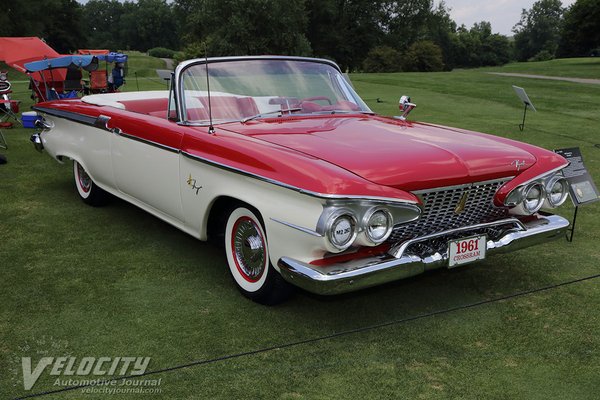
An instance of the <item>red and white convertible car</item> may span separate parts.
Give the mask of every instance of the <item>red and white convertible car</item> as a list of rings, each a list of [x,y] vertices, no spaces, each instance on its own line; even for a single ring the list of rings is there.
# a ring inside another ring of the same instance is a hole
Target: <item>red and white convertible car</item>
[[[229,270],[242,293],[260,303],[276,303],[286,298],[292,284],[321,295],[347,292],[414,275],[433,268],[456,266],[564,236],[569,221],[544,211],[561,205],[568,196],[568,184],[560,172],[568,163],[563,157],[534,146],[485,134],[375,115],[352,89],[335,63],[327,60],[292,57],[235,57],[186,61],[175,69],[170,90],[92,95],[77,99],[40,103],[34,107],[43,117],[41,133],[32,136],[33,143],[59,161],[72,160],[75,183],[81,199],[92,205],[103,205],[109,193],[128,201],[201,240],[214,239],[224,244]]]

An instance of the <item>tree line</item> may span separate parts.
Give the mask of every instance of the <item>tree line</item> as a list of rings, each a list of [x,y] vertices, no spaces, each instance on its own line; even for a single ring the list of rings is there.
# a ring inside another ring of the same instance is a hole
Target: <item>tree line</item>
[[[0,14],[0,36],[40,36],[58,51],[64,53],[81,48],[98,48],[147,51],[157,47],[176,50],[175,57],[181,59],[204,56],[207,51],[209,56],[271,54],[316,56],[335,60],[344,70],[376,72],[403,71],[437,71],[457,68],[501,65],[512,60],[522,61],[593,55],[600,52],[600,0],[579,0],[568,8],[564,8],[560,0],[539,0],[529,9],[524,9],[520,19],[513,28],[514,37],[493,33],[491,23],[483,21],[467,27],[454,22],[444,1],[436,5],[433,0],[196,0],[142,0],[136,1],[90,0],[83,5],[74,0],[21,0],[10,2],[5,12]]]

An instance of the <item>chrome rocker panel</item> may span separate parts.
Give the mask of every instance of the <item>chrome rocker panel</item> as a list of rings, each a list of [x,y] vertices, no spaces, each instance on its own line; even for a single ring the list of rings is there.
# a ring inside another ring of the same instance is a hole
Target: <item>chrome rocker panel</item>
[[[375,257],[368,257],[323,267],[315,266],[286,257],[279,258],[278,265],[281,274],[285,280],[310,292],[323,295],[331,295],[354,291],[413,276],[424,272],[428,270],[440,268],[448,265],[448,255],[437,253],[424,258],[414,255],[403,255],[409,243],[404,243],[393,247],[388,253]],[[509,252],[563,237],[569,224],[568,220],[556,215],[545,215],[530,223],[523,223],[513,218],[488,224],[481,224],[438,233],[411,240],[412,243],[423,241],[453,233],[504,223],[514,223],[519,231],[511,231],[496,241],[488,240],[486,257],[493,254]]]

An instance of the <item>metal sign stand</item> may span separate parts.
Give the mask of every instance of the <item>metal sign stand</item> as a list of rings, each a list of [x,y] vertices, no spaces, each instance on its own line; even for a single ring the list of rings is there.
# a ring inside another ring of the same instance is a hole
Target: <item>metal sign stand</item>
[[[523,119],[521,124],[519,124],[519,128],[521,132],[524,130],[525,122],[526,118],[527,110],[529,106],[529,104],[527,103],[525,103],[524,111],[523,115]]]
[[[593,202],[600,201],[600,193],[595,185],[591,176],[585,167],[580,149],[577,146],[572,148],[556,149],[553,151],[565,158],[569,163],[561,172],[564,177],[567,181],[569,185],[569,193],[572,201],[575,208],[571,226],[566,233],[566,238],[568,242],[572,242],[574,237],[576,226],[578,211],[579,207],[589,204]]]
[[[576,227],[577,215],[579,207],[577,206],[576,205],[573,217],[571,226],[567,231],[566,235],[567,241],[571,243],[573,240],[575,229]]]
[[[522,123],[518,125],[521,132],[524,130],[527,111],[529,107],[530,108],[535,112],[537,111],[524,89],[520,87],[513,85],[512,87],[519,98],[524,104],[524,109]]]

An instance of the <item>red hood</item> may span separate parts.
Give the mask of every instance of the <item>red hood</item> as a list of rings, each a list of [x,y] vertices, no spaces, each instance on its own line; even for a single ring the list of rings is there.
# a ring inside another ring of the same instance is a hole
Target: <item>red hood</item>
[[[302,152],[339,166],[372,182],[405,190],[415,190],[489,180],[518,175],[515,160],[525,164],[519,168],[521,173],[537,161],[531,153],[522,148],[489,135],[461,131],[419,123],[403,122],[377,117],[328,116],[324,117],[274,119],[252,122],[232,129],[236,132]]]

